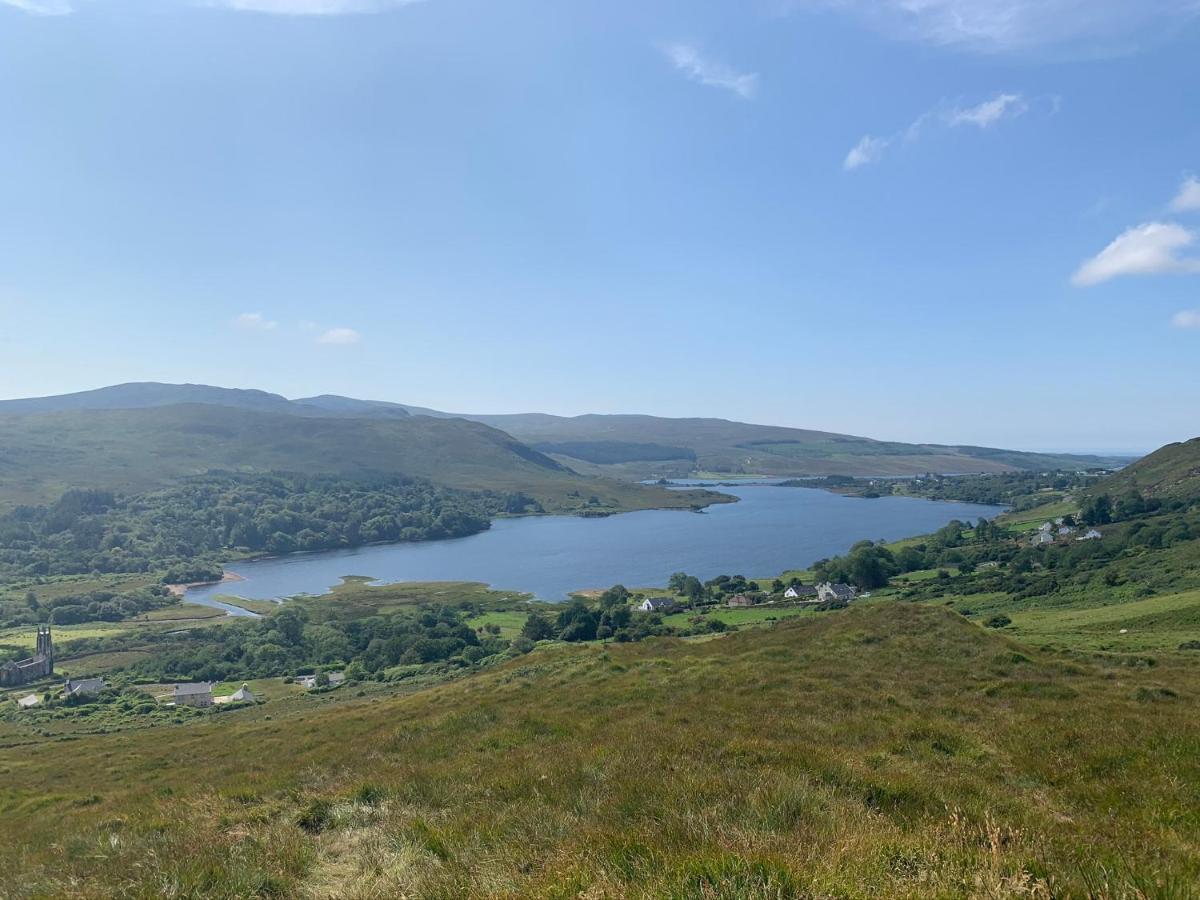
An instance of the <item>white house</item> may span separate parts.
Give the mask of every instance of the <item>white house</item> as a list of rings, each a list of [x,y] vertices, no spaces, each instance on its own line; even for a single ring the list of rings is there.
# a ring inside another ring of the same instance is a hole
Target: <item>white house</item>
[[[1039,531],[1045,533],[1049,533],[1053,531],[1055,526],[1052,522],[1048,521],[1039,526]]]
[[[1077,539],[1078,541],[1097,540],[1102,538],[1102,533],[1093,528],[1088,530],[1085,534]]]
[[[786,589],[783,596],[787,599],[815,598],[818,594],[817,588],[813,586],[800,585],[798,586],[791,586]]]
[[[257,703],[258,699],[256,695],[250,691],[247,684],[243,683],[240,689],[233,693],[230,697],[230,702],[238,702]]]
[[[637,607],[640,611],[645,612],[667,613],[675,611],[677,606],[674,600],[670,598],[647,598]]]
[[[19,708],[24,709],[29,709],[37,706],[41,704],[41,700],[38,695],[32,693],[24,697],[20,698],[16,701]]]
[[[1040,531],[1032,538],[1032,543],[1035,545],[1039,545],[1053,543],[1055,540],[1055,535],[1048,531]]]

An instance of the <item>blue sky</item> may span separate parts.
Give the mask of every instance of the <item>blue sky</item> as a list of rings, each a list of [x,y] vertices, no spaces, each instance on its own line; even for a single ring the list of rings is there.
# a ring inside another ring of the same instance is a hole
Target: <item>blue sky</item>
[[[1144,449],[1196,435],[1200,353],[1200,4],[1195,0],[604,0],[424,0],[0,0],[0,397],[40,395],[135,379],[264,387],[291,396],[327,391],[463,411],[629,412],[719,416],[901,439],[1053,449]]]

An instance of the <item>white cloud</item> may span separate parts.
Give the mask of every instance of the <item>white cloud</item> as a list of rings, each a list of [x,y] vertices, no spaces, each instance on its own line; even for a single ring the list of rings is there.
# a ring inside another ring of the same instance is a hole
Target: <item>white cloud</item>
[[[1022,95],[1005,93],[972,107],[952,110],[947,114],[947,121],[952,127],[966,124],[975,125],[981,129],[985,129],[1006,117],[1014,117],[1022,115],[1028,108]]]
[[[784,0],[786,10],[829,10],[851,14],[888,36],[948,47],[991,53],[1064,50],[1074,55],[1109,55],[1130,52],[1145,43],[1170,33],[1174,27],[1200,16],[1200,5],[1194,0]]]
[[[850,171],[862,166],[879,162],[890,143],[891,139],[880,138],[866,135],[849,151],[843,162],[843,170]]]
[[[50,16],[68,15],[74,11],[74,7],[70,0],[0,0],[0,5],[6,5],[33,15]]]
[[[278,323],[265,317],[263,314],[257,312],[241,314],[235,318],[234,322],[238,327],[248,331],[270,331],[277,328]]]
[[[357,343],[361,340],[361,334],[353,329],[344,327],[339,327],[330,329],[322,333],[317,339],[318,343],[330,345],[345,345]]]
[[[1171,204],[1171,210],[1178,212],[1200,211],[1200,179],[1190,175],[1183,183],[1178,193]]]
[[[700,84],[728,90],[745,99],[752,99],[757,91],[758,75],[754,73],[742,73],[723,63],[706,58],[696,46],[685,43],[675,43],[665,48],[664,52],[676,69],[683,73],[691,80]]]
[[[1176,224],[1164,223],[1147,223],[1127,230],[1113,241],[1097,255],[1083,264],[1072,277],[1072,283],[1077,286],[1091,286],[1120,276],[1173,273],[1200,272],[1200,259],[1181,257],[1179,253],[1195,241],[1195,234]]]
[[[1185,310],[1177,313],[1172,317],[1171,323],[1173,327],[1183,329],[1200,329],[1200,310]]]
[[[878,163],[889,147],[898,141],[912,143],[919,139],[928,128],[930,122],[941,123],[946,127],[958,127],[964,125],[975,125],[983,131],[1006,117],[1017,117],[1029,109],[1022,94],[1001,93],[974,106],[947,108],[943,105],[920,115],[904,129],[888,137],[865,136],[848,153],[843,162],[843,170],[851,171],[864,165]]]
[[[421,0],[210,0],[210,5],[219,6],[238,11],[297,16],[329,16],[362,13],[373,13],[421,2]]]

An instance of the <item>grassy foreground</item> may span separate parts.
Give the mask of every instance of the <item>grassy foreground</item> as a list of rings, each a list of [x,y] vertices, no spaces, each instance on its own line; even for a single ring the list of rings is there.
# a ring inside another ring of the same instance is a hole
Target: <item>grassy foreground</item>
[[[666,639],[627,645],[553,646],[449,684],[405,695],[373,695],[320,707],[280,704],[233,712],[197,724],[88,738],[0,758],[0,897],[729,897],[1190,897],[1200,882],[1200,667],[1182,655],[1086,657],[1029,650],[939,607],[882,602],[700,642]]]

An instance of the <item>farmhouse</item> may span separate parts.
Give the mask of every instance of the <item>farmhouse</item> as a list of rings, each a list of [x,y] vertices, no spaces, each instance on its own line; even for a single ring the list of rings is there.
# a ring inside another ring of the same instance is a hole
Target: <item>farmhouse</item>
[[[678,606],[672,598],[646,598],[637,608],[641,611],[645,612],[666,613],[674,612]]]
[[[726,600],[726,606],[732,608],[740,608],[751,607],[755,605],[754,599],[745,594],[737,594]]]
[[[15,662],[0,663],[0,687],[13,687],[22,685],[53,674],[54,654],[50,626],[38,626],[35,653],[32,657]]]
[[[173,695],[174,702],[178,706],[185,705],[200,708],[210,707],[214,703],[211,683],[193,683],[175,684]]]
[[[815,586],[805,585],[795,585],[787,588],[784,593],[785,599],[807,599],[816,598],[818,594],[818,590]]]
[[[91,678],[76,680],[68,679],[64,686],[64,697],[73,697],[94,696],[105,689],[106,684],[103,678]]]
[[[1040,545],[1053,543],[1056,540],[1054,534],[1049,531],[1039,531],[1032,539],[1032,544],[1036,546]]]
[[[847,584],[827,582],[817,586],[817,596],[823,602],[839,601],[846,602],[854,600],[858,591],[852,586]]]

